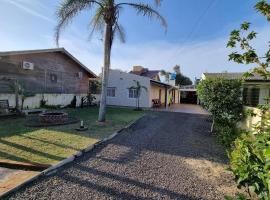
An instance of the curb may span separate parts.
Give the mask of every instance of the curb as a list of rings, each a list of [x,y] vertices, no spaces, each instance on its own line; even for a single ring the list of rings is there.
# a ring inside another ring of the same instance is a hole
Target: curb
[[[135,124],[141,119],[147,115],[145,114],[133,122],[129,123],[128,125],[121,129],[115,132],[109,136],[89,146],[84,149],[77,152],[73,155],[69,157],[46,169],[41,172],[33,177],[32,177],[28,179],[22,183],[9,190],[1,195],[0,194],[0,199],[1,199],[15,192],[24,186],[25,186],[30,183],[42,176],[48,176],[52,174],[56,173],[59,168],[73,161],[77,158],[80,157],[86,153],[91,151],[95,149],[98,146],[105,143],[106,142],[113,139],[123,131],[130,128]]]

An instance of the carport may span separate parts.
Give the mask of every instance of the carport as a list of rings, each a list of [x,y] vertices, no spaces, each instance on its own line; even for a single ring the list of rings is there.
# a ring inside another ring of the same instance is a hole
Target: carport
[[[194,85],[190,85],[192,86],[184,86],[180,87],[180,93],[181,91],[180,98],[180,103],[191,104],[198,104],[197,91]]]

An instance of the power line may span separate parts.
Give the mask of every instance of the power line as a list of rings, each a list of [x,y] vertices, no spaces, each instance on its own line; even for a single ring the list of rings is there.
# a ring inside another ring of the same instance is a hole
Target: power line
[[[188,35],[182,44],[182,45],[178,50],[175,55],[172,56],[168,61],[168,63],[174,63],[172,62],[176,60],[176,57],[174,60],[173,58],[177,56],[177,55],[181,53],[184,47],[183,46],[188,40],[192,38],[193,35],[198,28],[198,25],[199,27],[201,21],[205,16],[207,13],[217,0],[212,0],[208,5],[201,15],[198,18],[192,27],[192,28]],[[171,60],[173,61],[170,61]]]

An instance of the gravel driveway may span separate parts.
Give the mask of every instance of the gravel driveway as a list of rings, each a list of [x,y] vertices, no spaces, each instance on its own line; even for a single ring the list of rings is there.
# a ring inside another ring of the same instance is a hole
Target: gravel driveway
[[[11,199],[77,199],[81,200],[86,199],[177,199],[189,199],[193,200],[204,199],[224,199],[225,194],[233,194],[237,191],[231,174],[225,170],[227,161],[224,149],[216,143],[215,139],[209,134],[210,126],[206,116],[180,113],[158,112],[154,112],[140,119],[131,129],[124,131],[118,136],[106,144],[100,146],[92,152],[88,153],[62,168],[56,174],[41,178],[9,197]]]

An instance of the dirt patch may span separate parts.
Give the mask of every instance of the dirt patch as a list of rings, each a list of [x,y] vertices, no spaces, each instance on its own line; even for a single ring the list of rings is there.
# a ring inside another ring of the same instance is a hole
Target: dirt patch
[[[232,173],[226,169],[228,168],[228,165],[227,165],[203,159],[199,159],[185,158],[184,160],[185,162],[188,166],[191,171],[192,169],[192,173],[200,179],[208,183],[215,184],[217,184],[217,190],[222,193],[227,194],[235,194],[240,191],[235,187],[235,185]]]

